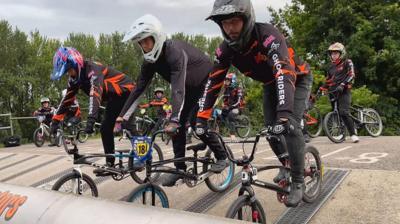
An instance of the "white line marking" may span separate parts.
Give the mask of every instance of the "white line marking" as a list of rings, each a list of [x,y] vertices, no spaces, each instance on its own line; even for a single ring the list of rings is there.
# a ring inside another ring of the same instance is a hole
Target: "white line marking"
[[[337,153],[348,149],[352,148],[352,146],[347,146],[343,148],[342,148],[326,154],[321,156],[321,158],[324,158]]]

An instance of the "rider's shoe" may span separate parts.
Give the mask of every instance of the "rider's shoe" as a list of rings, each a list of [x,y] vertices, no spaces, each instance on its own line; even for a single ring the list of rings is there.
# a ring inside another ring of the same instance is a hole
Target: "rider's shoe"
[[[108,176],[112,174],[112,173],[103,168],[97,168],[93,170],[93,173],[97,176]],[[115,164],[107,163],[103,166],[108,167],[113,167],[114,165]]]
[[[278,172],[277,176],[274,177],[273,180],[274,183],[278,183],[285,178],[286,172],[287,172],[285,168],[279,168],[279,172]]]
[[[229,164],[227,160],[226,159],[224,160],[217,160],[217,162],[211,165],[210,169],[208,169],[212,172],[217,173],[221,173],[228,165],[229,167]]]
[[[359,139],[357,135],[353,135],[352,134],[351,139],[353,142],[354,143],[358,143],[359,141]]]
[[[304,183],[302,183],[292,182],[291,185],[290,192],[287,199],[287,202],[284,204],[288,207],[296,207],[300,202],[302,200],[305,187]]]
[[[162,186],[170,187],[175,186],[175,185],[178,180],[183,178],[182,175],[178,174],[168,173],[169,174],[164,174],[161,179],[161,182]],[[178,171],[182,171],[184,170],[180,170]]]

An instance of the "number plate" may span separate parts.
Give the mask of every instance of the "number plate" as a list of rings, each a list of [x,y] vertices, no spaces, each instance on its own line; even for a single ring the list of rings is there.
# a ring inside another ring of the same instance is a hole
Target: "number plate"
[[[131,140],[131,142],[133,150],[134,157],[142,162],[143,162],[151,158],[152,151],[151,142],[151,138],[144,136],[134,136]]]
[[[137,143],[135,149],[136,152],[138,156],[145,156],[147,153],[149,149],[149,144],[145,142],[139,142],[141,143]]]

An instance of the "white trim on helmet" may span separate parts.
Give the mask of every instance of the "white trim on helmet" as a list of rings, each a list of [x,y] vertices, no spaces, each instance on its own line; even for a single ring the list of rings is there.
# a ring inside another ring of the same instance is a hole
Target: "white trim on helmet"
[[[135,21],[130,28],[130,30],[124,35],[123,42],[126,42],[130,40],[137,42],[151,36],[154,38],[154,45],[153,49],[149,52],[145,53],[141,47],[142,52],[146,61],[151,63],[155,63],[159,57],[161,53],[163,45],[166,39],[166,34],[162,32],[162,25],[160,21],[154,16],[149,14],[146,14]]]

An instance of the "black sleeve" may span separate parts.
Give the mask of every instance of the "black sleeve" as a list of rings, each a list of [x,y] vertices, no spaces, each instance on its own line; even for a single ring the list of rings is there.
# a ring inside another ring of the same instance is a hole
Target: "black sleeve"
[[[90,82],[91,86],[90,85],[89,102],[89,107],[88,118],[92,118],[96,120],[97,120],[98,116],[98,112],[101,104],[103,92],[103,89],[104,75],[100,66],[91,66],[88,73],[86,74],[92,74],[90,78]],[[73,102],[72,100],[71,105]]]
[[[166,54],[168,54],[167,62],[171,69],[171,99],[172,111],[171,120],[178,122],[180,119],[181,112],[183,108],[185,97],[186,91],[185,86],[187,74],[187,70],[188,56],[186,52],[182,49],[175,47],[172,45],[168,48],[166,48]]]
[[[271,40],[267,46],[263,45],[266,49],[267,52],[268,62],[273,71],[276,81],[276,87],[278,99],[277,112],[277,118],[287,118],[289,114],[293,112],[293,108],[295,87],[296,75],[294,67],[290,63],[288,50],[285,39],[283,37],[275,27],[270,26],[268,32],[264,37],[267,39]]]
[[[122,110],[121,111],[119,116],[123,117],[124,120],[129,120],[129,119],[134,112],[139,103],[140,100],[138,100],[141,96],[149,84],[150,84],[155,72],[152,65],[150,63],[144,62],[141,68],[141,73],[138,78],[136,87],[130,94]]]

